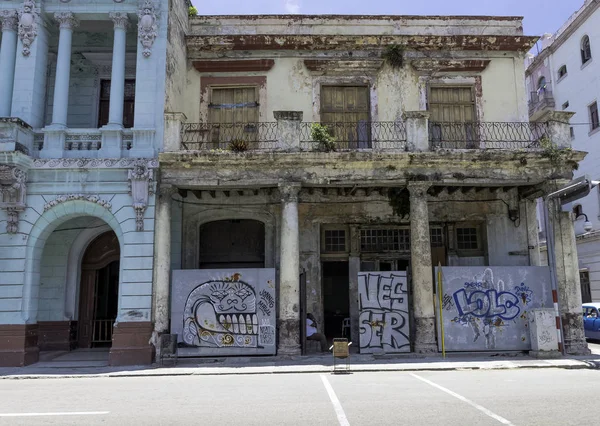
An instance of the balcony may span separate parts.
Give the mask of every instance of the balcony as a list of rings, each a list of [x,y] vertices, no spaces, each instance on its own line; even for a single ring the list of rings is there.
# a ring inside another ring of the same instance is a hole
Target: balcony
[[[529,115],[531,121],[535,121],[542,117],[545,113],[549,111],[553,111],[555,107],[555,102],[552,91],[543,89],[535,92],[530,92],[529,109]]]
[[[328,146],[324,146],[323,141],[317,140],[318,138],[314,131],[316,123],[302,123],[300,129],[300,146],[302,151],[340,151],[370,149],[381,150],[394,150],[405,151],[407,138],[406,127],[404,122],[372,122],[362,121],[351,123],[324,123],[323,126],[331,137],[331,141]]]
[[[544,137],[548,137],[548,122],[543,122],[429,122],[429,138],[432,149],[484,149],[507,150],[527,150],[543,148],[540,140]]]
[[[181,141],[181,145],[184,150],[191,151],[229,151],[238,152],[262,150],[273,150],[277,148],[277,122],[262,122],[260,123],[242,123],[238,124],[224,123],[187,123],[182,125]]]

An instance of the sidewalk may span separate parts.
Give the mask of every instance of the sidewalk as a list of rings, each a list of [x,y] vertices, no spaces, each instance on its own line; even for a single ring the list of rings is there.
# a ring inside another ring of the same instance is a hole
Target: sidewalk
[[[333,356],[327,354],[301,357],[244,357],[226,358],[180,359],[176,366],[167,364],[163,367],[157,366],[122,367],[96,366],[95,359],[88,363],[81,361],[72,366],[54,365],[50,362],[36,364],[19,368],[0,368],[0,379],[86,378],[207,375],[262,374],[332,373],[333,368]],[[364,355],[350,355],[350,373],[366,372],[413,371],[490,370],[558,368],[565,369],[600,369],[600,353],[579,357],[570,357],[544,360],[531,358],[521,353],[504,353],[492,354],[471,353],[467,354],[450,354],[445,360],[439,355],[427,357],[418,357],[413,354],[407,355],[386,355],[382,356]]]

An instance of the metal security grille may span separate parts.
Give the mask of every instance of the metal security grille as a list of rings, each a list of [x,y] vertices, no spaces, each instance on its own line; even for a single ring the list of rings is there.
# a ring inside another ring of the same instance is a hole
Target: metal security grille
[[[361,251],[368,252],[381,252],[404,251],[410,251],[410,233],[409,229],[365,229],[360,231]]]
[[[457,228],[456,232],[457,234],[457,248],[461,250],[475,250],[479,249],[478,229],[473,227]]]
[[[434,247],[443,247],[444,245],[443,236],[443,232],[442,228],[431,228],[430,231],[430,238],[431,246]]]
[[[325,244],[324,248],[326,252],[346,252],[346,230],[325,230],[324,234]]]

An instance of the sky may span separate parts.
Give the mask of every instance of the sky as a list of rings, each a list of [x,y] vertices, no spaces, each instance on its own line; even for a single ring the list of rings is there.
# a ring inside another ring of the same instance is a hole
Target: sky
[[[524,17],[524,30],[527,35],[541,35],[545,33],[553,33],[583,4],[583,0],[414,0],[410,1],[404,0],[222,0],[218,1],[192,0],[200,15],[237,14],[377,14],[411,15],[504,15]]]

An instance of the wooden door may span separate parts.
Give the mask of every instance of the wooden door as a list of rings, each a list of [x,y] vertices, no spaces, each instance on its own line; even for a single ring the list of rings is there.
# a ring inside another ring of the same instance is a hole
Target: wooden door
[[[323,86],[321,89],[321,122],[327,125],[331,134],[335,137],[338,148],[342,149],[347,148],[351,149],[371,147],[370,122],[370,114],[369,91],[368,86]]]
[[[209,107],[210,114],[209,118],[211,125],[211,142],[215,143],[214,148],[218,148],[227,149],[230,142],[235,141],[254,142],[258,141],[258,116],[257,87],[236,87],[234,88],[213,88],[211,94],[211,101]]]

